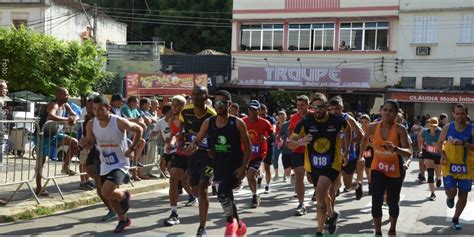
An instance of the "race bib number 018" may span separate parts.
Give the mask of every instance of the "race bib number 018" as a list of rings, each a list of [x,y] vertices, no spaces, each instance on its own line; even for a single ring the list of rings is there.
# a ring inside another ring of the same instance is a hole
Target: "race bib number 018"
[[[450,173],[455,174],[466,174],[467,172],[467,166],[464,164],[450,164]]]
[[[377,165],[377,170],[384,173],[388,174],[390,173],[394,173],[396,170],[395,164],[390,162],[384,161],[379,161],[379,163]]]
[[[109,165],[116,164],[120,161],[119,160],[117,156],[116,152],[112,152],[108,153],[107,152],[103,152],[102,154],[104,159],[104,163]]]
[[[255,155],[259,153],[260,151],[260,145],[252,145],[251,148],[251,152]]]
[[[311,160],[312,162],[313,167],[319,168],[323,168],[327,167],[332,164],[332,161],[330,156],[328,155],[313,155]]]

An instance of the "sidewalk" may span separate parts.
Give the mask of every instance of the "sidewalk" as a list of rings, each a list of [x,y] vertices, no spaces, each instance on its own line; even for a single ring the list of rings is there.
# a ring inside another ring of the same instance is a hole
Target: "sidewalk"
[[[41,216],[48,215],[58,212],[85,206],[101,202],[100,198],[97,195],[95,189],[91,191],[84,191],[79,189],[79,176],[73,176],[69,177],[64,177],[57,179],[58,184],[64,196],[64,200],[62,200],[57,188],[51,180],[45,189],[50,193],[49,197],[39,197],[41,203],[38,205],[33,196],[26,185],[23,185],[12,201],[5,206],[0,206],[0,223],[11,222],[19,220],[26,220]],[[168,187],[169,183],[167,179],[159,178],[154,178],[137,182],[133,182],[133,187],[130,183],[121,187],[121,188],[129,190],[132,194],[143,193]],[[10,197],[18,186],[13,184],[12,186],[0,187],[0,198],[5,200]],[[34,181],[31,186],[35,188]]]

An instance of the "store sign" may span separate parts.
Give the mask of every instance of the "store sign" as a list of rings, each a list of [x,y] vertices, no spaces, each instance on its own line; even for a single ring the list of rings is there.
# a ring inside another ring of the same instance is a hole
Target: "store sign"
[[[196,85],[207,87],[208,82],[208,78],[207,74],[167,74],[159,73],[155,74],[143,73],[128,73],[126,78],[127,86],[127,96],[154,95],[173,95],[185,93],[190,95],[192,88]]]
[[[315,87],[360,88],[370,88],[371,69],[366,68],[340,68],[342,69],[329,68],[277,67],[239,67],[238,72],[238,85],[259,86],[274,86],[307,87]]]
[[[474,104],[474,94],[454,94],[432,93],[412,93],[396,92],[391,93],[391,98],[399,101],[406,102],[415,102],[438,103],[457,103],[470,104]]]

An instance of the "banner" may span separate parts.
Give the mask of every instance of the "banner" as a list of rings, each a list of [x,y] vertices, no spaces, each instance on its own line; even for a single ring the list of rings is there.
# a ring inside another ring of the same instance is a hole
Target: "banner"
[[[263,86],[314,87],[359,88],[370,88],[371,70],[367,68],[343,68],[339,69],[335,68],[327,69],[329,68],[277,67],[239,67],[238,72],[238,85]]]
[[[207,74],[158,74],[136,73],[128,73],[126,77],[127,87],[127,96],[154,95],[167,95],[186,94],[190,94],[194,86],[197,85],[207,87],[208,82],[208,78]]]
[[[419,93],[395,92],[391,92],[391,98],[399,101],[406,102],[414,102],[437,103],[457,103],[470,104],[474,104],[474,94],[466,94],[468,93],[460,94],[455,94],[433,93]]]

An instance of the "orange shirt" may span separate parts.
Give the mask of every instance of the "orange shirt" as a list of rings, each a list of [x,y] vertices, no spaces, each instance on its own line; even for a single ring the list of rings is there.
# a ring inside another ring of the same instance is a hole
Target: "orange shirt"
[[[371,170],[375,170],[385,174],[385,175],[389,177],[396,178],[401,177],[400,166],[401,168],[400,160],[400,156],[395,152],[390,152],[383,146],[386,142],[381,135],[381,122],[376,124],[375,133],[373,137],[373,144],[374,154],[373,160],[371,166]],[[400,142],[398,137],[397,128],[397,124],[395,123],[391,126],[389,136],[387,140],[392,142],[396,146],[400,146]]]

